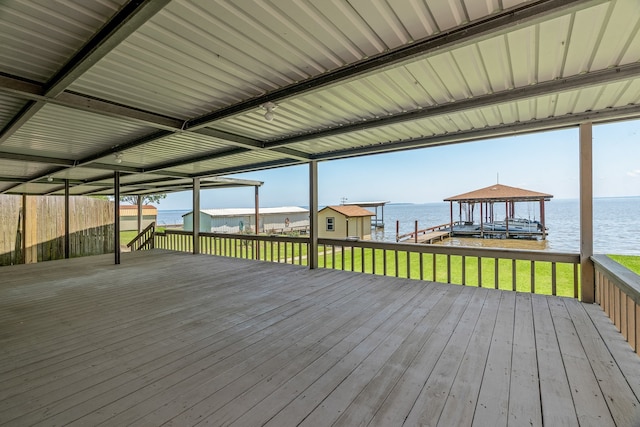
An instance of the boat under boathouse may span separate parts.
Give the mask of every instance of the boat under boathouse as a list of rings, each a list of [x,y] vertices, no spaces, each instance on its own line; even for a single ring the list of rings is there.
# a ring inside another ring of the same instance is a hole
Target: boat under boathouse
[[[550,200],[553,196],[549,194],[498,184],[444,199],[450,203],[450,230],[452,236],[499,238],[546,238],[547,230],[545,219],[545,202]],[[533,217],[517,217],[516,208],[517,203],[535,204],[539,206],[537,219],[534,211]],[[458,203],[458,221],[454,221],[454,202]]]

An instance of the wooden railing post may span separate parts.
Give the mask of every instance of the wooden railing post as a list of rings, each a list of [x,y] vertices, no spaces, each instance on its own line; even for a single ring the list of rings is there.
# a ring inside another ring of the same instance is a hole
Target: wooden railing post
[[[593,255],[593,181],[592,158],[592,124],[588,122],[580,124],[580,234],[581,300],[586,303],[593,303],[595,299],[595,285],[594,266],[591,258]]]

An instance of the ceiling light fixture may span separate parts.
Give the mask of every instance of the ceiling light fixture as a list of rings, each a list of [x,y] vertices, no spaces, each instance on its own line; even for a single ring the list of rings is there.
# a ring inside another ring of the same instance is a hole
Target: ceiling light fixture
[[[122,163],[122,159],[123,155],[122,153],[115,153],[115,160],[118,164]]]
[[[271,102],[267,102],[267,103],[261,105],[262,108],[266,110],[266,112],[264,115],[265,120],[270,122],[275,118],[273,111],[278,107],[275,103]]]
[[[48,176],[47,179],[48,182],[53,182],[53,180],[54,180],[52,176]]]

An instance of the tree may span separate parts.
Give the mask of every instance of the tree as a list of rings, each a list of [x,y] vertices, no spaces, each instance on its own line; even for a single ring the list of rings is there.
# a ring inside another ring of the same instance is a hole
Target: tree
[[[140,204],[143,205],[151,203],[158,203],[167,196],[166,193],[161,193],[157,194],[151,194],[141,195],[142,200]],[[126,195],[120,197],[120,201],[126,203],[133,205],[138,205],[138,195]]]

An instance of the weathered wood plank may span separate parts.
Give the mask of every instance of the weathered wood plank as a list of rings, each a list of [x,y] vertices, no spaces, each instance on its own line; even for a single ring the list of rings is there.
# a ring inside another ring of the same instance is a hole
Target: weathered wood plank
[[[638,389],[638,380],[629,372],[629,378],[625,376],[611,351],[601,337],[597,334],[597,330],[593,320],[594,316],[590,317],[579,303],[572,301],[566,301],[566,306],[575,326],[588,357],[593,373],[597,380],[606,403],[616,424],[620,426],[635,426],[640,425],[640,402],[638,398],[630,384],[635,384],[635,390]],[[629,352],[627,356],[619,355],[622,363],[635,360],[635,358],[628,358]],[[639,372],[640,362],[636,358],[635,372]],[[630,369],[627,364],[624,369]]]
[[[453,382],[462,362],[463,357],[479,318],[488,292],[486,289],[478,289],[472,298],[456,328],[452,331],[449,339],[443,351],[413,405],[405,421],[409,425],[432,425],[437,423],[448,396]],[[495,311],[489,314],[495,315]]]
[[[480,391],[486,382],[483,377],[494,368],[488,360],[493,335],[496,328],[500,328],[499,320],[502,293],[489,291],[483,305],[481,313],[472,335],[442,411],[438,420],[438,425],[444,426],[457,425],[469,425],[473,423],[479,402]],[[493,371],[488,375],[494,375]]]
[[[473,419],[473,425],[498,427],[502,425],[507,426],[509,403],[509,391],[512,369],[511,364],[512,358],[515,303],[516,293],[500,293],[500,303],[497,309],[497,318],[490,339],[490,349],[481,381],[481,385]]]
[[[545,425],[579,426],[579,424],[573,403],[570,387],[564,367],[557,338],[546,297],[538,295],[532,295],[532,304],[533,308],[535,337],[538,366],[543,368],[539,370],[540,392],[542,407],[542,414]]]
[[[523,293],[517,293],[514,321],[513,340],[509,396],[508,403],[509,408],[508,425],[524,425],[535,427],[542,426],[542,419],[537,355],[535,350],[536,346],[531,294]]]
[[[588,425],[603,427],[616,425],[609,412],[599,387],[598,380],[594,375],[584,349],[576,331],[576,327],[569,315],[564,301],[560,299],[547,299],[553,320],[563,361],[579,423],[583,426]]]
[[[472,297],[479,290],[466,287],[462,287],[461,292],[440,322],[420,350],[419,354],[412,361],[372,419],[369,425],[376,426],[403,425],[424,385],[441,355],[451,336],[452,331],[456,328],[469,305]]]

